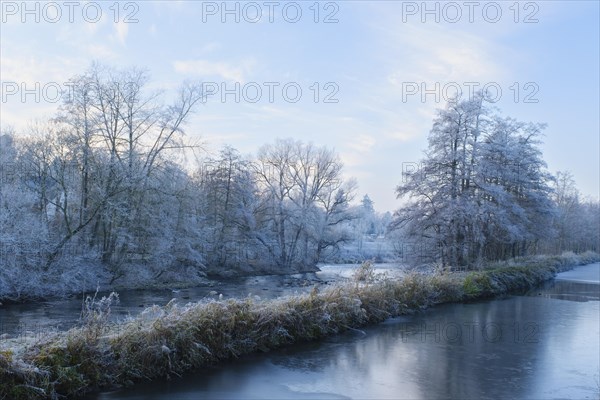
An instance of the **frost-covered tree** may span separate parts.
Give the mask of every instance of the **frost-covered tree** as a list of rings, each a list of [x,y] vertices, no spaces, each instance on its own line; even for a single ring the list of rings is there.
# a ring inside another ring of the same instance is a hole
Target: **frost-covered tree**
[[[103,277],[107,272],[113,281],[123,277],[131,265],[137,265],[143,273],[129,273],[132,277],[148,278],[162,273],[177,260],[171,253],[177,226],[177,208],[173,206],[190,178],[177,162],[177,153],[185,147],[182,137],[185,121],[203,95],[197,85],[184,84],[171,105],[162,104],[159,94],[148,92],[146,86],[148,79],[146,73],[137,69],[115,70],[95,65],[84,74],[73,78],[55,117],[48,121],[34,123],[25,136],[11,135],[11,157],[16,171],[10,183],[23,201],[6,203],[4,215],[18,215],[21,221],[32,220],[29,239],[19,239],[34,250],[22,268],[41,268],[41,273],[54,276],[83,270],[85,264],[90,276]],[[9,225],[3,232],[8,238],[19,237],[20,228]],[[2,192],[8,194],[8,182],[2,182]]]
[[[252,237],[254,226],[254,218],[253,214],[256,201],[256,191],[249,160],[244,159],[233,147],[227,146],[222,149],[217,157],[212,157],[205,160],[199,173],[200,185],[198,194],[201,199],[201,209],[206,240],[205,252],[208,265],[221,268],[236,267],[246,262],[251,255]]]
[[[337,155],[329,149],[291,140],[278,140],[274,144],[264,146],[260,149],[254,169],[261,196],[262,221],[268,228],[269,234],[259,236],[259,240],[276,262],[287,268],[300,265],[310,265],[316,263],[321,252],[325,249],[340,244],[333,233],[340,220],[350,218],[346,208],[352,197],[352,186],[345,186],[341,176],[342,164]]]
[[[429,145],[419,171],[404,176],[404,182],[396,188],[398,197],[408,196],[412,201],[396,212],[396,226],[403,228],[409,238],[420,241],[420,246],[432,257],[441,259],[443,264],[464,265],[467,261],[470,243],[474,245],[481,242],[480,225],[477,220],[477,199],[475,195],[476,161],[479,156],[479,144],[481,133],[489,123],[484,106],[484,98],[480,95],[471,100],[465,101],[451,100],[445,109],[439,112],[429,136]]]
[[[363,224],[363,233],[369,235],[374,235],[376,232],[376,218],[375,211],[373,206],[373,202],[366,193],[361,201],[361,217]]]
[[[490,132],[486,134],[485,140],[482,146],[482,155],[480,163],[481,177],[479,184],[484,200],[483,205],[485,226],[484,235],[486,239],[484,252],[487,259],[499,259],[524,255],[535,251],[540,240],[552,237],[553,233],[551,222],[555,210],[551,198],[553,177],[548,173],[539,148],[539,137],[544,126],[540,124],[522,123],[506,118],[494,117]]]
[[[116,278],[123,274],[124,260],[146,261],[156,257],[160,258],[161,264],[168,263],[164,256],[170,240],[172,224],[161,222],[157,217],[166,210],[162,202],[170,202],[173,196],[170,177],[179,173],[169,158],[175,156],[175,152],[185,147],[182,139],[184,122],[201,99],[202,95],[198,85],[184,84],[172,105],[161,104],[160,93],[147,90],[148,76],[146,72],[135,68],[118,70],[95,65],[83,75],[73,78],[60,113],[56,119],[62,124],[66,136],[71,139],[81,177],[79,204],[80,225],[90,225],[89,244],[102,253],[102,261],[110,267]],[[97,187],[94,193],[90,192],[90,172]]]
[[[539,134],[543,126],[523,123],[498,117],[487,108],[485,94],[479,93],[471,99],[460,101],[456,99],[449,101],[445,109],[439,112],[429,136],[429,145],[419,171],[406,175],[396,190],[398,197],[407,197],[409,201],[395,213],[394,226],[402,230],[408,240],[418,244],[420,258],[440,261],[455,268],[479,265],[484,258],[495,259],[525,254],[548,232],[552,209],[549,183],[552,177],[547,173],[538,145]]]
[[[552,198],[556,208],[553,223],[556,233],[555,237],[545,241],[545,251],[559,254],[565,251],[583,252],[589,250],[598,252],[600,245],[600,202],[589,200],[583,200],[576,186],[573,175],[567,171],[558,171],[553,186],[554,190]]]

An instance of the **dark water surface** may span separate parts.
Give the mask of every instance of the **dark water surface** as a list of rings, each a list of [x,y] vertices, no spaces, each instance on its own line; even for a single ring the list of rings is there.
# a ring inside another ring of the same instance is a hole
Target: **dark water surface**
[[[599,263],[581,267],[559,275],[557,279],[526,295],[470,304],[452,304],[439,306],[414,316],[393,319],[382,324],[330,338],[322,342],[303,344],[273,352],[248,356],[222,364],[211,369],[188,373],[184,377],[167,381],[141,383],[130,389],[99,394],[91,398],[104,399],[413,399],[598,399],[600,395],[600,287],[599,283],[600,267]]]
[[[359,265],[344,264],[346,265],[320,265],[321,272],[290,275],[274,275],[238,278],[224,281],[211,281],[204,285],[187,289],[169,290],[131,290],[119,291],[119,304],[111,306],[112,319],[115,321],[139,314],[145,308],[154,305],[165,306],[171,299],[176,299],[179,304],[201,301],[203,299],[217,299],[221,294],[224,299],[250,296],[267,299],[310,291],[314,285],[337,281],[350,278]],[[60,299],[38,303],[13,304],[0,306],[0,345],[2,339],[1,335],[6,334],[12,337],[34,333],[41,337],[50,331],[67,330],[79,322],[84,294],[70,299]],[[375,264],[376,272],[396,276],[404,271],[402,266],[394,264]],[[109,293],[100,293],[98,299]],[[92,292],[85,295],[94,295]]]

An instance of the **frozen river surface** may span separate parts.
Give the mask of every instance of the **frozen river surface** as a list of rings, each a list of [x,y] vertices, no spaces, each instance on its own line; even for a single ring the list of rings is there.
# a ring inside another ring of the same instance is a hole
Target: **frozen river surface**
[[[600,394],[600,306],[599,264],[591,264],[559,275],[557,279],[526,295],[469,304],[450,304],[437,307],[416,315],[393,319],[379,325],[333,337],[321,342],[302,344],[277,351],[243,357],[207,370],[192,372],[179,379],[139,384],[129,389],[98,394],[90,398],[104,399],[422,399],[598,399]]]

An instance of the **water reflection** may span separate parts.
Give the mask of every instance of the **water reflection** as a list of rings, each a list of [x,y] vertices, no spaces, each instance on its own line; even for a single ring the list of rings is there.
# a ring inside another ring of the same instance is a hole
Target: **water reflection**
[[[557,282],[526,296],[516,296],[480,303],[444,305],[413,316],[394,319],[380,325],[330,338],[324,342],[303,344],[269,353],[249,356],[169,382],[151,382],[131,389],[95,396],[100,399],[317,399],[426,399],[435,398],[480,399],[517,398],[531,399],[570,398],[599,398],[600,353],[599,302],[594,289],[581,283]]]
[[[320,273],[306,273],[287,276],[277,275],[238,278],[224,281],[211,281],[198,287],[176,290],[131,290],[119,291],[120,303],[111,307],[113,321],[136,315],[145,308],[154,305],[164,305],[174,298],[180,304],[218,298],[219,293],[223,298],[244,297],[250,296],[266,299],[307,292],[316,284],[338,280],[350,275],[358,267],[357,265],[331,266],[324,265]],[[49,301],[41,303],[33,303],[6,305],[0,307],[0,335],[20,336],[26,332],[32,332],[40,336],[56,330],[66,330],[78,322],[82,306],[83,295],[70,299]],[[109,294],[100,292],[99,298]],[[340,276],[335,274],[341,270]]]
[[[530,296],[541,296],[549,298],[580,302],[595,301],[600,300],[600,285],[584,282],[560,280],[556,280],[547,282],[537,289],[529,293]]]

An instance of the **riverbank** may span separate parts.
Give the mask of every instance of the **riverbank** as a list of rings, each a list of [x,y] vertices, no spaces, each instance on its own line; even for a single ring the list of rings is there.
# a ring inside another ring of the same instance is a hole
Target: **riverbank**
[[[318,272],[321,270],[316,266],[305,266],[307,267],[283,270],[272,268],[265,268],[254,270],[247,269],[232,271],[234,270],[216,272],[207,271],[205,275],[184,274],[175,279],[169,279],[146,281],[111,284],[105,279],[101,281],[82,283],[78,290],[65,290],[59,291],[48,289],[44,294],[18,293],[9,294],[0,292],[0,306],[7,305],[29,304],[76,298],[81,299],[82,293],[93,293],[98,287],[102,288],[102,293],[108,294],[113,291],[119,293],[135,291],[143,291],[178,290],[191,289],[199,287],[216,287],[243,278],[258,278],[266,276],[288,276]]]
[[[441,303],[471,301],[529,289],[577,265],[592,263],[600,259],[597,254],[566,254],[562,256],[539,257],[517,260],[480,271],[463,274],[426,275],[412,274],[398,281],[375,276],[367,265],[356,276],[354,281],[321,289],[315,288],[310,294],[257,302],[251,298],[223,301],[209,301],[182,306],[172,303],[164,307],[152,307],[126,323],[111,325],[107,321],[111,299],[88,303],[85,324],[69,331],[44,338],[20,339],[20,343],[8,341],[0,343],[0,398],[53,398],[58,394],[74,397],[95,389],[130,384],[138,380],[161,378],[178,374],[191,369],[211,365],[225,359],[256,351],[265,351],[301,341],[313,340],[345,330],[383,321],[389,317],[410,313]]]

